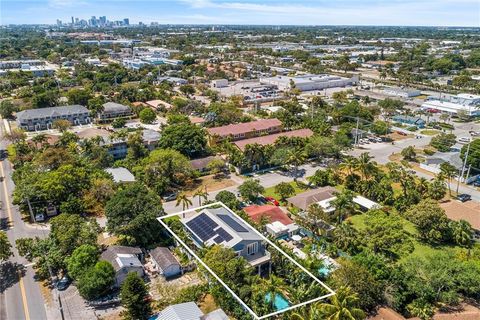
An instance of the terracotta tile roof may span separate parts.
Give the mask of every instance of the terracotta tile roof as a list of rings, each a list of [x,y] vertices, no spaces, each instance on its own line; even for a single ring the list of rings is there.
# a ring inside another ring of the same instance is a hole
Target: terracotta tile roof
[[[285,225],[288,225],[294,222],[278,207],[273,205],[261,205],[263,206],[255,205],[250,205],[252,206],[245,207],[244,210],[250,217],[253,220],[257,223],[261,221],[262,216],[267,218],[271,222],[278,221]]]
[[[335,188],[327,186],[325,187],[314,189],[304,192],[292,197],[288,198],[287,201],[291,204],[303,210],[307,210],[310,205],[317,202],[328,199],[334,196],[334,193],[338,191]]]
[[[439,204],[445,211],[448,218],[455,221],[462,220],[468,221],[472,226],[475,230],[480,230],[480,202],[470,201],[464,203],[454,200],[447,202]]]
[[[236,124],[232,124],[225,126],[211,128],[207,129],[210,135],[226,136],[251,132],[255,130],[265,130],[269,128],[281,126],[282,124],[280,120],[273,118],[275,119],[265,119],[243,123]]]
[[[262,145],[269,145],[274,144],[277,139],[282,136],[289,137],[300,137],[304,138],[309,137],[313,135],[313,131],[309,129],[300,129],[298,130],[288,131],[269,135],[236,141],[234,143],[239,149],[243,151],[248,144],[254,144],[256,143]]]

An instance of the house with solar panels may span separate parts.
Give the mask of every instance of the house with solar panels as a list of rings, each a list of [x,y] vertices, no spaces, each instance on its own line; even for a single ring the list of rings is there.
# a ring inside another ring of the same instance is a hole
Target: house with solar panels
[[[259,274],[269,273],[270,267],[270,253],[266,250],[264,239],[249,225],[226,209],[222,207],[220,208],[208,208],[191,216],[181,219],[181,221],[192,238],[194,243],[200,248],[215,245],[221,245],[233,249],[237,255],[245,258],[252,267],[256,268]]]

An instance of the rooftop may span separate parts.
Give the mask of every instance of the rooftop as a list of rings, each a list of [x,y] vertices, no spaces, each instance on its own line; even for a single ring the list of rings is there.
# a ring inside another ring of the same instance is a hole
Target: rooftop
[[[455,200],[439,204],[445,211],[448,218],[455,221],[464,220],[470,223],[473,228],[480,231],[480,203],[475,201],[461,202]]]
[[[118,183],[127,182],[135,182],[135,178],[131,172],[127,169],[123,167],[118,167],[120,168],[108,168],[104,170],[113,176],[113,178],[114,182]]]
[[[70,115],[74,115],[86,113],[89,113],[89,111],[86,107],[79,105],[67,105],[69,106],[50,107],[46,108],[32,109],[21,111],[16,114],[18,120],[32,120],[35,118],[42,118],[55,116]]]
[[[108,102],[104,104],[103,105],[103,112],[116,112],[114,111],[121,112],[126,112],[130,111],[130,107],[125,105],[113,102]]]
[[[151,257],[155,260],[162,270],[164,270],[173,265],[179,265],[179,263],[175,256],[174,256],[168,248],[164,247],[158,247],[156,248],[150,252]]]
[[[254,131],[265,130],[269,128],[282,126],[281,120],[275,119],[265,119],[249,122],[236,124],[232,124],[225,126],[210,128],[207,129],[210,135],[226,136],[245,133]]]
[[[245,207],[244,210],[249,216],[252,220],[258,223],[260,222],[262,217],[264,217],[268,219],[270,223],[278,221],[279,222],[286,226],[294,222],[289,218],[287,214],[282,211],[279,207],[272,205],[261,205],[263,206],[255,205],[250,205],[252,206]]]
[[[304,192],[292,197],[288,198],[287,201],[291,204],[303,210],[307,210],[310,205],[324,200],[332,198],[337,191],[335,188],[327,186],[325,187],[314,189]]]
[[[243,151],[247,145],[251,144],[255,144],[266,145],[274,144],[276,140],[280,137],[298,137],[305,138],[309,137],[313,135],[313,131],[309,129],[299,129],[297,130],[289,131],[268,135],[237,141],[233,142],[239,149]]]

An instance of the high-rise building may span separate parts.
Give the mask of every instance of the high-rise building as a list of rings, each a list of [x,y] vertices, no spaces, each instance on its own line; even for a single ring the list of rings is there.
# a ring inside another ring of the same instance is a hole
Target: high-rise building
[[[72,15],[71,19],[71,23],[73,26],[74,22],[74,18]]]
[[[101,24],[102,26],[106,25],[107,20],[106,17],[107,16],[100,16],[99,19],[100,26]]]
[[[129,18],[124,18],[123,20],[123,24],[128,26],[129,24]]]
[[[59,27],[60,26],[62,25],[62,21],[58,19],[57,18],[56,23]]]

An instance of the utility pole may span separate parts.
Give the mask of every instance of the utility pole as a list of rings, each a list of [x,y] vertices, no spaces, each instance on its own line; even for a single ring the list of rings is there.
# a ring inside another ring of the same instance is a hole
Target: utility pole
[[[469,153],[470,147],[472,141],[470,138],[470,141],[467,146],[467,151],[466,149],[465,157],[461,172],[461,176],[457,178],[457,185],[456,192],[458,195],[459,186],[461,178],[462,180],[463,178],[466,166]]]
[[[28,197],[27,197],[26,201],[27,201],[28,206],[31,219],[32,224],[34,222],[35,222],[34,216],[30,201]]]
[[[356,128],[355,133],[354,146],[357,146],[358,144],[358,138],[359,122],[359,117],[356,117],[357,121],[356,122]]]

